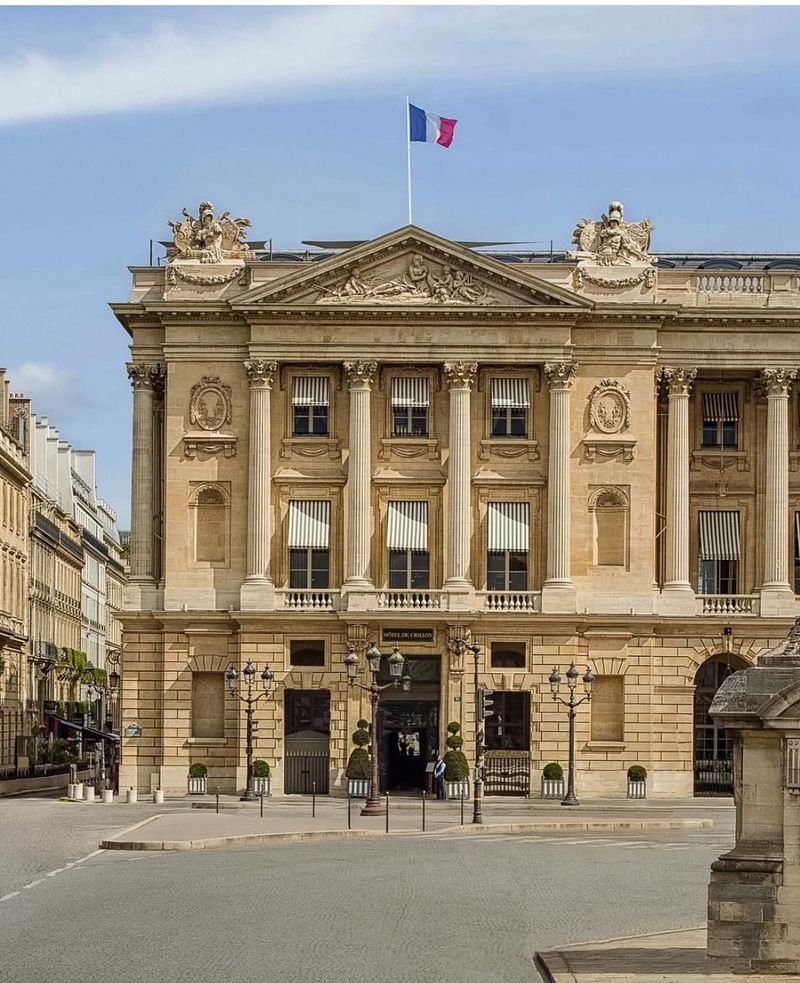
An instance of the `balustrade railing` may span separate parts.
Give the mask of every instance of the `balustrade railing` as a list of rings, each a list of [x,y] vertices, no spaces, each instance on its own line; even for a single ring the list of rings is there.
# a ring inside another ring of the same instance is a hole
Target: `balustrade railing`
[[[298,610],[334,610],[338,599],[338,591],[305,589],[287,589],[276,591],[276,598],[277,606],[285,609]]]
[[[769,292],[769,282],[768,278],[758,274],[704,274],[696,276],[696,289],[702,293],[726,293],[761,294]]]
[[[759,611],[759,604],[760,598],[756,595],[701,595],[697,598],[700,609],[700,613],[714,615],[757,615]]]
[[[412,610],[438,610],[442,605],[442,592],[430,590],[390,590],[386,591],[379,591],[377,595],[377,604],[378,608]]]
[[[487,591],[478,595],[483,601],[483,608],[488,611],[531,612],[538,612],[541,608],[541,593],[528,591]]]

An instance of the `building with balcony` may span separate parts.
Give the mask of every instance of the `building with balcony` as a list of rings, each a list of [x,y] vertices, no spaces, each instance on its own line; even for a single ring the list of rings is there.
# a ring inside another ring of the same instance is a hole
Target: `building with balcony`
[[[111,308],[132,339],[133,469],[130,577],[123,615],[123,724],[137,724],[141,734],[124,739],[121,784],[182,790],[192,761],[208,764],[212,783],[230,791],[244,787],[244,711],[224,690],[225,667],[268,663],[277,677],[274,695],[258,704],[257,756],[270,762],[274,792],[306,791],[297,761],[313,741],[329,791],[341,793],[351,734],[368,709],[362,692],[348,688],[344,657],[374,640],[387,654],[398,644],[412,677],[411,691],[386,694],[378,729],[386,789],[421,787],[426,762],[444,743],[448,721],[461,723],[471,756],[475,707],[471,660],[454,643],[468,634],[481,645],[479,679],[496,693],[486,728],[487,792],[509,759],[534,795],[545,763],[567,761],[566,719],[547,685],[553,666],[590,666],[597,679],[593,699],[577,715],[580,792],[625,795],[627,766],[644,764],[651,798],[726,789],[731,772],[727,739],[705,713],[721,679],[782,639],[798,609],[800,574],[800,256],[651,254],[651,222],[625,222],[617,202],[601,220],[578,225],[573,253],[520,252],[453,242],[411,225],[368,242],[308,243],[308,249],[280,253],[244,243],[237,223],[212,217],[213,249],[187,218],[168,247],[165,265],[133,268],[133,294]]]

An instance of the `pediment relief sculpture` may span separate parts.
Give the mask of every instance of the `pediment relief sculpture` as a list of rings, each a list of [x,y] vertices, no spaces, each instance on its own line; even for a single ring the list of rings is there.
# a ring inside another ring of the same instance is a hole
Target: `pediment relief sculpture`
[[[168,254],[171,260],[193,260],[205,264],[215,264],[230,260],[245,261],[253,256],[245,240],[245,236],[252,223],[246,218],[231,218],[228,210],[216,216],[213,204],[208,201],[200,202],[197,219],[184,208],[180,220],[168,223],[173,232],[173,246],[168,248]]]

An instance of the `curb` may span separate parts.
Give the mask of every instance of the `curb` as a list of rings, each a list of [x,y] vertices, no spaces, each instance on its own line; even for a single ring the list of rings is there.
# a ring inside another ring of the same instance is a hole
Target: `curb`
[[[119,837],[136,830],[144,826],[157,819],[162,818],[162,814],[155,814],[119,831],[118,833],[106,840],[101,841],[99,845],[99,849],[120,849],[118,842]],[[114,846],[115,842],[118,845]]]
[[[239,846],[311,842],[387,836],[384,830],[323,830],[292,832],[254,833],[212,837],[190,840],[158,840],[120,841],[118,837],[160,817],[154,816],[100,843],[101,849],[139,851],[182,851]],[[558,830],[571,831],[624,830],[695,829],[713,827],[712,820],[702,820],[562,821],[464,826],[452,826],[424,833],[418,830],[397,830],[387,835],[397,835],[427,837],[451,833],[466,836],[489,833],[508,834]]]

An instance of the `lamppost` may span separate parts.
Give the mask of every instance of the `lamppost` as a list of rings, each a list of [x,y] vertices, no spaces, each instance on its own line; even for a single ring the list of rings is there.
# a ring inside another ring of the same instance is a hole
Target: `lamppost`
[[[246,765],[247,769],[246,790],[239,800],[249,802],[256,801],[257,797],[254,791],[253,774],[253,720],[254,706],[259,700],[269,696],[271,685],[274,679],[274,674],[267,664],[260,675],[262,691],[254,693],[256,686],[255,678],[257,670],[249,659],[242,671],[246,688],[245,694],[239,693],[239,685],[240,679],[238,671],[232,663],[226,672],[230,693],[246,705]]]
[[[356,687],[370,694],[371,710],[371,766],[368,797],[360,815],[370,816],[381,815],[385,812],[380,796],[379,771],[380,742],[378,732],[378,710],[382,691],[391,687],[398,688],[401,684],[404,691],[410,690],[411,678],[407,671],[403,672],[405,661],[397,646],[388,658],[390,682],[382,685],[377,683],[382,654],[373,641],[366,650],[367,667],[372,678],[369,686],[356,682],[359,671],[359,660],[356,651],[352,647],[344,661],[347,668],[348,683],[351,688]]]
[[[485,750],[484,720],[495,711],[489,709],[491,702],[487,698],[493,691],[479,687],[479,665],[480,647],[477,643],[473,643],[468,639],[457,638],[454,642],[455,652],[461,656],[465,650],[469,650],[474,655],[474,680],[475,730],[475,773],[473,787],[473,824],[482,824],[483,770],[483,761]]]
[[[93,678],[87,686],[87,694],[89,701],[93,703],[95,708],[94,714],[98,729],[101,733],[105,731],[106,727],[105,717],[107,696],[116,691],[119,685],[120,675],[113,667],[111,671],[107,676],[107,685],[103,686]],[[106,768],[105,743],[105,737],[100,739],[99,764],[101,787],[104,789],[108,787]],[[93,668],[90,662],[86,668]]]
[[[568,690],[568,699],[564,700],[558,694],[562,677],[555,666],[549,678],[550,687],[554,701],[558,702],[567,708],[569,719],[569,744],[568,785],[565,797],[561,802],[561,806],[576,806],[580,804],[575,795],[574,783],[575,761],[575,719],[577,707],[583,703],[591,700],[594,677],[588,665],[582,680],[586,695],[576,700],[575,695],[579,674],[573,661],[566,673]]]

